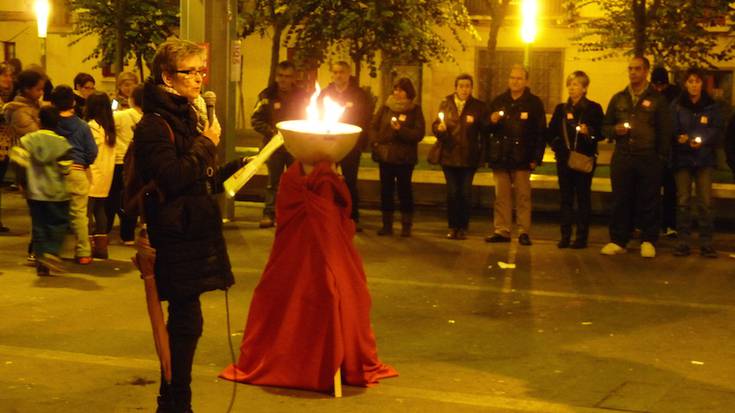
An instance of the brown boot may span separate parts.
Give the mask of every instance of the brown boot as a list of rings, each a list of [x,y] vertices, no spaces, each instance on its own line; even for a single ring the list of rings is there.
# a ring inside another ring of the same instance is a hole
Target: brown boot
[[[393,225],[394,217],[392,211],[387,212],[383,210],[382,215],[382,220],[383,224],[382,228],[377,231],[377,235],[382,236],[393,235]]]
[[[105,234],[97,234],[93,236],[94,238],[94,242],[92,248],[92,254],[93,258],[106,259],[108,258],[108,236]]]
[[[401,222],[402,224],[401,237],[410,237],[411,235],[412,223],[413,219],[413,214],[411,213],[402,213]]]

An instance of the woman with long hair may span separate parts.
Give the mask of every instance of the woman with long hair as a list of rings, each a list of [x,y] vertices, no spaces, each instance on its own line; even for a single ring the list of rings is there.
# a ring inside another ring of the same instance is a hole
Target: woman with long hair
[[[95,258],[108,259],[108,219],[115,219],[107,216],[106,202],[108,197],[114,172],[115,158],[116,133],[111,106],[111,102],[107,94],[100,92],[95,92],[87,97],[84,118],[88,123],[93,136],[98,148],[98,156],[90,166],[92,178],[89,192],[88,209],[90,232],[92,239],[92,256]]]

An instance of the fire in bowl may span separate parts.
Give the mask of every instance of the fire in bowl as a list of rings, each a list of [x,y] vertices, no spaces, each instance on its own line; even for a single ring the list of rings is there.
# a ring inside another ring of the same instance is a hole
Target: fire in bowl
[[[362,129],[354,125],[337,122],[327,122],[312,120],[292,120],[279,122],[276,126],[283,136],[286,149],[293,157],[304,164],[311,165],[321,161],[327,161],[335,163],[341,161],[355,146]]]

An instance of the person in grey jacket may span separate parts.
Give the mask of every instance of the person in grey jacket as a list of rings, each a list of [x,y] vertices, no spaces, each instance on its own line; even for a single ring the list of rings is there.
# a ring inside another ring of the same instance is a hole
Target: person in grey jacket
[[[668,104],[664,97],[654,90],[648,82],[650,63],[645,57],[634,57],[629,61],[628,72],[630,83],[626,88],[613,96],[608,106],[603,125],[603,134],[607,137],[615,140],[615,147],[611,163],[611,179],[613,199],[613,208],[610,226],[610,242],[601,249],[603,255],[614,255],[626,252],[625,248],[629,240],[634,223],[640,224],[642,233],[641,256],[645,258],[652,258],[656,256],[655,244],[658,239],[660,224],[659,214],[661,178],[664,166],[669,159],[672,131],[672,119]]]

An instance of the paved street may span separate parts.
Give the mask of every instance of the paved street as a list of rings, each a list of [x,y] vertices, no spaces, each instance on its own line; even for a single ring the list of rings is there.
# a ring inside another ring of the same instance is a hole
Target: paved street
[[[578,251],[556,249],[558,228],[552,219],[539,219],[532,233],[534,246],[490,245],[482,241],[489,228],[487,213],[474,215],[468,241],[444,240],[445,223],[441,211],[419,210],[413,239],[379,237],[374,234],[380,220],[378,211],[363,211],[366,231],[355,239],[363,257],[373,300],[372,318],[381,359],[397,368],[401,375],[370,389],[346,387],[343,399],[305,391],[236,385],[235,412],[613,412],[735,412],[735,262],[723,251],[735,248],[735,234],[717,234],[718,260],[672,257],[672,241],[662,241],[656,260],[641,259],[633,243],[627,255],[606,258],[598,252],[608,233],[602,223],[593,226],[590,249]],[[0,412],[154,412],[158,372],[141,282],[129,261],[133,250],[112,239],[111,259],[81,267],[69,262],[70,274],[39,279],[25,260],[30,223],[23,200],[17,193],[3,193],[3,223],[13,231],[0,237]],[[237,283],[229,293],[231,335],[236,357],[251,296],[267,258],[275,230],[258,230],[259,203],[237,203],[235,220],[225,230]],[[215,377],[230,361],[224,292],[203,295],[205,330],[196,355],[193,384],[195,413],[226,412],[234,385]],[[515,263],[515,269],[501,269],[498,262]]]

